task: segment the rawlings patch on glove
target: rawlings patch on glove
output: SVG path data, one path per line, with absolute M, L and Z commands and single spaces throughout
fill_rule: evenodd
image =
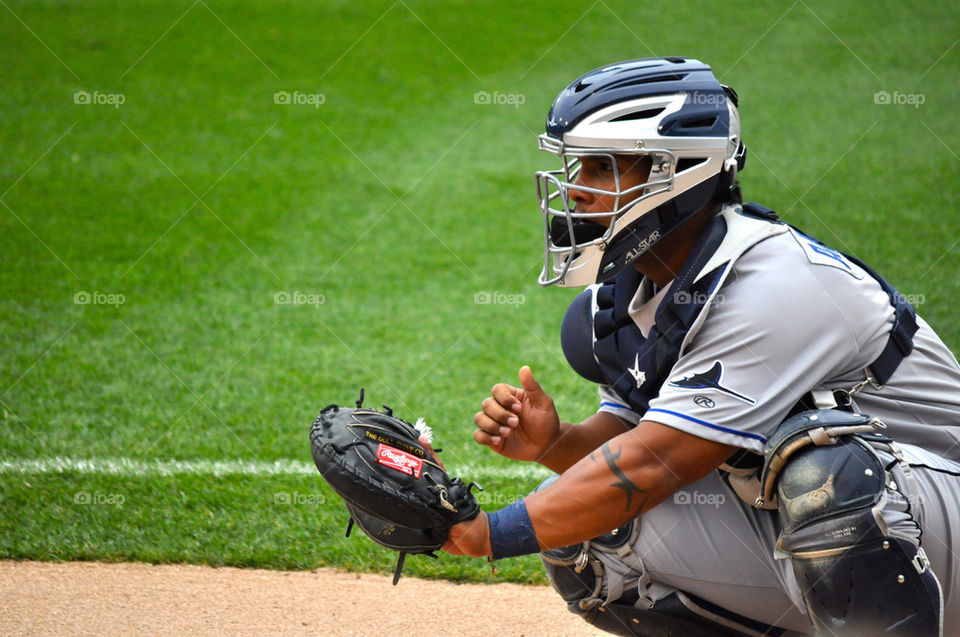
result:
M 355 409 L 332 404 L 323 409 L 311 426 L 310 437 L 313 458 L 320 473 L 346 504 L 350 516 L 347 529 L 348 537 L 354 523 L 375 542 L 400 553 L 392 583 L 398 582 L 407 553 L 424 554 L 436 558 L 434 552 L 445 544 L 452 526 L 477 516 L 481 508 L 471 492 L 474 483 L 464 484 L 460 478 L 451 478 L 438 460 L 419 440 L 422 435 L 429 442 L 432 433 L 421 420 L 415 426 L 395 416 L 387 406 L 383 412 L 362 407 L 363 395 L 363 389 Z

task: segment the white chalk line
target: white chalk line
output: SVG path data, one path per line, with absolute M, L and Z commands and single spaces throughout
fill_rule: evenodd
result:
M 153 460 L 147 461 L 123 457 L 105 458 L 85 458 L 53 457 L 32 459 L 20 458 L 9 458 L 0 460 L 0 474 L 56 474 L 71 473 L 141 477 L 186 475 L 215 476 L 245 475 L 252 476 L 293 475 L 319 475 L 313 463 L 290 459 L 271 461 L 241 460 Z M 466 481 L 472 480 L 480 482 L 485 479 L 543 479 L 551 475 L 550 471 L 540 466 L 524 463 L 506 467 L 467 463 L 459 465 L 451 465 L 448 469 L 451 474 L 460 476 Z

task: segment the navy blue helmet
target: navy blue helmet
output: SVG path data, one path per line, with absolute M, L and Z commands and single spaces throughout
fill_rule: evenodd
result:
M 695 60 L 673 57 L 632 60 L 602 67 L 575 80 L 558 95 L 547 116 L 546 133 L 539 137 L 539 148 L 561 157 L 563 168 L 536 173 L 539 203 L 544 220 L 546 250 L 545 264 L 539 280 L 542 285 L 581 286 L 612 279 L 645 252 L 711 202 L 723 198 L 734 185 L 736 174 L 743 166 L 746 152 L 741 140 L 736 92 L 720 84 L 709 66 Z M 585 157 L 605 158 L 612 164 L 615 188 L 607 191 L 575 183 Z M 650 173 L 645 183 L 622 189 L 617 157 L 649 158 Z M 570 189 L 613 197 L 612 211 L 577 211 Z

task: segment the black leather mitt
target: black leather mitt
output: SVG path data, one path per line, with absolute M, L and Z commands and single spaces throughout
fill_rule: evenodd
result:
M 407 553 L 435 556 L 434 552 L 443 546 L 453 525 L 477 516 L 481 508 L 470 490 L 475 484 L 464 484 L 460 478 L 451 478 L 433 454 L 418 441 L 422 433 L 413 425 L 397 417 L 386 406 L 383 412 L 362 407 L 363 390 L 355 408 L 347 408 L 332 404 L 323 409 L 311 426 L 310 437 L 313 459 L 322 476 L 345 502 L 350 515 L 347 530 L 348 537 L 354 523 L 377 543 L 400 553 L 393 579 L 395 585 L 399 579 Z

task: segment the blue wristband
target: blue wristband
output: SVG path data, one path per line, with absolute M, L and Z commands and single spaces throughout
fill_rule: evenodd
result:
M 537 553 L 541 551 L 523 499 L 521 499 L 511 505 L 496 512 L 488 514 L 490 541 L 493 560 Z

